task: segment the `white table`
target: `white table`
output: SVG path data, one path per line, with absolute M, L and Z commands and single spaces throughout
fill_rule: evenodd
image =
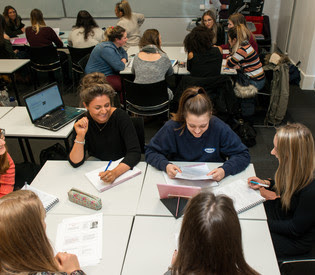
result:
M 175 220 L 174 218 L 166 217 L 148 217 L 136 216 L 133 227 L 124 264 L 123 268 L 122 275 L 136 275 L 143 274 L 160 275 L 167 271 L 168 266 L 170 265 L 173 252 L 176 247 L 175 240 L 175 233 L 179 233 L 182 219 Z M 280 274 L 269 231 L 268 226 L 266 221 L 250 220 L 240 220 L 242 230 L 243 246 L 245 258 L 248 264 L 257 271 L 262 274 L 271 275 L 275 275 Z
M 102 209 L 99 211 L 107 215 L 135 215 L 140 194 L 147 165 L 145 162 L 139 162 L 137 166 L 142 172 L 141 174 L 112 188 L 101 193 L 100 194 L 85 176 L 85 173 L 89 172 L 105 165 L 108 162 L 98 161 L 87 161 L 81 166 L 77 168 L 73 168 L 67 161 L 47 161 L 32 183 L 32 186 L 58 197 L 60 201 L 48 212 L 54 214 L 70 214 L 77 215 L 92 214 L 96 213 L 95 210 L 90 209 L 73 203 L 68 200 L 67 192 L 73 187 L 93 195 L 100 197 L 102 200 Z
M 16 71 L 25 65 L 30 62 L 30 59 L 1 59 L 0 66 L 0 74 L 9 74 L 10 77 L 12 81 L 15 94 L 17 100 L 19 105 L 21 104 L 19 97 L 18 91 L 16 85 L 14 74 Z
M 156 185 L 159 183 L 166 183 L 162 172 L 155 168 L 150 165 L 148 166 L 145 178 L 137 211 L 137 215 L 162 216 L 173 216 L 160 200 L 158 190 Z M 263 204 L 257 206 L 239 214 L 239 219 L 248 219 L 267 220 Z M 229 182 L 234 181 L 240 179 L 246 179 L 251 176 L 255 176 L 255 172 L 254 168 L 251 163 L 244 171 L 238 174 L 233 176 L 229 176 L 223 179 L 220 183 L 221 186 Z M 221 165 L 221 163 L 208 163 L 208 166 L 211 170 Z M 190 163 L 181 162 L 172 162 L 175 164 L 183 165 L 187 165 Z
M 0 109 L 0 119 L 3 117 L 14 108 L 12 107 L 1 106 Z M 2 127 L 1 124 L 0 126 Z
M 103 216 L 103 252 L 101 262 L 96 266 L 90 266 L 82 268 L 86 274 L 92 274 L 99 275 L 103 274 L 120 275 L 128 242 L 129 236 L 131 229 L 133 220 L 133 216 Z M 62 222 L 62 220 L 66 218 L 71 218 L 75 216 L 69 215 L 55 215 L 48 212 L 47 216 L 45 220 L 47 227 L 46 231 L 49 239 L 54 247 L 54 245 L 56 238 L 58 224 Z
M 73 129 L 74 121 L 70 123 L 56 132 L 34 126 L 31 120 L 27 111 L 26 107 L 13 107 L 15 108 L 0 119 L 1 127 L 6 130 L 6 137 L 17 138 L 20 140 L 24 138 L 27 146 L 30 157 L 32 162 L 35 162 L 30 145 L 27 138 L 53 139 L 60 139 L 64 140 L 67 152 L 70 150 L 69 145 L 68 138 L 71 133 Z M 27 159 L 26 155 L 24 155 L 22 147 L 21 148 L 24 159 L 28 160 Z

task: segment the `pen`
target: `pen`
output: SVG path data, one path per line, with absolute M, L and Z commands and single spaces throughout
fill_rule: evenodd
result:
M 105 173 L 107 171 L 112 162 L 112 160 L 110 160 L 104 171 Z
M 180 201 L 180 197 L 178 197 L 177 207 L 176 210 L 175 217 L 177 217 L 178 213 L 179 205 Z
M 266 184 L 259 183 L 257 182 L 252 180 L 249 182 L 260 186 L 266 187 L 270 187 Z

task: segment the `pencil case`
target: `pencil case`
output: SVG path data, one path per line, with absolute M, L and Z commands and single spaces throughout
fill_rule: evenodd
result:
M 74 188 L 71 188 L 69 192 L 68 193 L 68 197 L 71 202 L 81 205 L 85 207 L 90 208 L 96 210 L 100 210 L 102 207 L 102 203 L 101 198 L 98 197 L 84 192 Z

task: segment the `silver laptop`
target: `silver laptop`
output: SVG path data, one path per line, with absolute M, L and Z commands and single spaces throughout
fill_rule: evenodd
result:
M 33 124 L 38 127 L 44 128 L 49 130 L 56 131 L 83 115 L 87 111 L 72 107 L 65 106 L 58 87 L 57 83 L 53 83 L 23 97 L 30 117 Z

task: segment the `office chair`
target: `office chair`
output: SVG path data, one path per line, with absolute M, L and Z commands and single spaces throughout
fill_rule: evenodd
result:
M 124 78 L 125 99 L 126 105 L 126 110 L 130 112 L 138 115 L 147 116 L 151 116 L 158 115 L 163 113 L 167 113 L 167 117 L 169 117 L 169 107 L 170 103 L 166 81 L 165 80 L 158 82 L 150 84 L 142 84 L 134 83 Z
M 85 68 L 88 62 L 90 55 L 91 54 L 88 54 L 86 55 L 78 61 L 78 66 L 79 64 L 80 69 L 83 73 L 85 72 Z

